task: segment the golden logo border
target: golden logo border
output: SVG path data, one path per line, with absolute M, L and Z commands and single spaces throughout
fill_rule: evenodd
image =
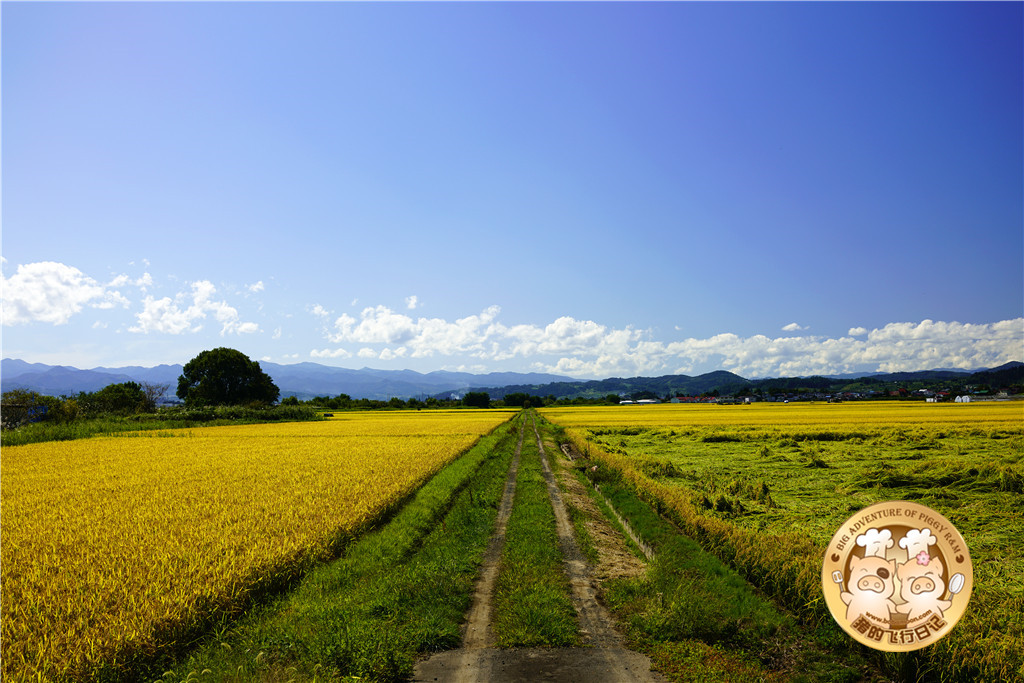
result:
M 908 652 L 932 645 L 950 632 L 966 611 L 974 587 L 973 566 L 967 544 L 960 533 L 948 519 L 929 507 L 910 501 L 887 501 L 874 504 L 855 513 L 842 524 L 827 546 L 822 567 L 822 586 L 826 603 L 833 618 L 847 634 L 868 647 L 889 652 Z

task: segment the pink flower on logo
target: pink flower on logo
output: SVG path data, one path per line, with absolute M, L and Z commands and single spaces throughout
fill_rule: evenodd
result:
M 923 550 L 916 556 L 918 565 L 927 566 L 930 562 L 930 557 L 927 551 Z

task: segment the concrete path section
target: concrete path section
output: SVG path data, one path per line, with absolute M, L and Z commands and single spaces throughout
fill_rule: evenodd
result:
M 594 648 L 538 648 L 504 649 L 489 648 L 469 651 L 455 650 L 438 654 L 417 666 L 414 681 L 425 683 L 431 682 L 484 683 L 524 683 L 542 681 L 561 683 L 618 683 L 659 682 L 663 680 L 659 675 L 650 671 L 650 661 L 645 655 L 624 649 Z

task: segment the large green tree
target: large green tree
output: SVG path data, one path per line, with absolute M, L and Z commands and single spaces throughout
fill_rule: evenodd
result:
M 463 405 L 471 407 L 482 408 L 488 408 L 490 404 L 490 398 L 488 392 L 476 392 L 470 391 L 462 398 Z
M 155 404 L 149 400 L 141 385 L 132 381 L 123 383 L 111 384 L 98 391 L 91 394 L 80 394 L 78 401 L 92 411 L 99 413 L 105 413 L 128 414 L 149 411 L 155 409 Z
M 278 399 L 280 391 L 269 376 L 263 372 L 258 363 L 237 350 L 222 347 L 202 352 L 185 365 L 179 380 L 176 394 L 188 406 L 219 405 L 233 405 L 251 403 L 273 403 Z

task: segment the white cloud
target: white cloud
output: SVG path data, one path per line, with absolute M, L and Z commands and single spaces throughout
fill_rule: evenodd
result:
M 400 345 L 414 358 L 429 357 L 434 355 L 479 354 L 485 353 L 485 343 L 490 339 L 503 335 L 505 327 L 493 323 L 501 308 L 493 305 L 477 315 L 473 315 L 451 322 L 438 318 L 414 318 L 394 311 L 384 306 L 363 309 L 358 319 L 346 314 L 336 319 L 333 330 L 326 335 L 332 343 L 377 344 Z M 360 355 L 366 358 L 370 355 L 361 350 Z M 373 356 L 379 355 L 371 350 Z
M 362 312 L 360 321 L 344 313 L 335 322 L 336 333 L 329 335 L 329 340 L 336 343 L 342 342 L 371 343 L 400 343 L 414 335 L 416 330 L 416 323 L 408 316 L 396 313 L 381 305 L 374 308 L 365 308 Z
M 413 296 L 406 297 L 405 301 L 407 309 L 412 310 L 416 309 L 419 304 L 417 295 L 411 295 Z
M 134 281 L 125 274 L 118 275 L 106 286 L 111 287 L 122 287 L 126 285 L 130 285 L 144 290 L 153 285 L 153 277 L 147 272 Z
M 127 277 L 122 275 L 114 278 L 112 282 L 105 285 L 98 282 L 73 266 L 55 262 L 38 262 L 18 266 L 16 273 L 8 279 L 0 273 L 0 289 L 2 293 L 2 308 L 3 324 L 8 325 L 33 322 L 44 322 L 56 325 L 65 324 L 86 305 L 96 308 L 110 308 L 129 305 L 128 299 L 113 288 L 128 283 Z
M 820 336 L 771 338 L 761 335 L 743 338 L 730 334 L 717 335 L 708 339 L 692 339 L 663 345 L 669 356 L 692 368 L 713 359 L 721 367 L 747 377 L 831 374 L 861 370 L 890 372 L 919 370 L 939 367 L 972 368 L 1001 365 L 1011 360 L 1019 360 L 1024 348 L 1024 318 L 990 324 L 972 325 L 955 322 L 938 323 L 928 320 L 917 323 L 893 323 L 867 333 L 867 339 L 829 338 Z
M 191 283 L 191 292 L 181 292 L 172 300 L 169 296 L 157 299 L 152 296 L 145 297 L 142 312 L 136 315 L 137 324 L 129 328 L 130 332 L 145 333 L 156 332 L 170 334 L 181 334 L 187 332 L 197 332 L 202 329 L 202 323 L 210 314 L 222 325 L 220 335 L 232 334 L 251 334 L 260 331 L 257 323 L 241 321 L 237 310 L 226 302 L 215 300 L 216 288 L 212 283 L 206 280 Z
M 351 358 L 352 354 L 348 351 L 342 348 L 338 348 L 336 349 L 327 349 L 317 350 L 315 349 L 310 352 L 310 356 L 314 358 Z
M 503 327 L 493 324 L 500 310 L 499 306 L 491 306 L 479 314 L 465 317 L 450 323 L 440 318 L 420 318 L 417 322 L 415 330 L 416 334 L 408 340 L 407 346 L 412 350 L 412 356 L 418 358 L 432 356 L 436 354 L 443 355 L 469 354 L 478 355 L 485 353 L 485 343 L 499 334 Z
M 103 300 L 97 302 L 92 304 L 92 308 L 103 309 L 110 309 L 119 305 L 125 308 L 129 307 L 130 303 L 128 299 L 122 295 L 118 290 L 105 291 Z
M 379 356 L 380 360 L 388 361 L 407 356 L 407 349 L 404 347 L 399 347 L 395 349 L 386 348 L 381 351 Z
M 250 292 L 256 293 L 264 291 L 265 287 L 261 279 L 255 283 L 248 285 L 247 288 Z
M 441 370 L 453 372 L 466 372 L 478 374 L 483 374 L 488 372 L 490 368 L 484 364 L 475 364 L 473 365 L 459 364 L 457 365 L 447 365 L 440 368 Z
M 867 363 L 876 363 L 879 371 L 892 372 L 919 369 L 923 366 L 966 368 L 1000 365 L 1011 360 L 1020 360 L 1024 345 L 1024 317 L 990 324 L 970 324 L 925 320 L 919 323 L 891 323 L 882 328 L 870 331 L 857 357 Z
M 781 327 L 782 331 L 791 332 L 802 331 L 808 328 L 801 326 L 798 323 L 794 322 Z
M 741 336 L 731 333 L 667 342 L 650 339 L 650 332 L 627 328 L 610 328 L 597 322 L 562 316 L 546 325 L 522 324 L 507 326 L 499 320 L 500 308 L 494 305 L 477 314 L 451 321 L 439 318 L 413 318 L 383 306 L 365 308 L 357 318 L 346 314 L 339 317 L 326 335 L 333 344 L 359 344 L 358 358 L 389 360 L 440 356 L 496 362 L 530 359 L 535 369 L 576 376 L 626 376 L 644 374 L 698 373 L 720 368 L 748 377 L 830 374 L 857 371 L 905 371 L 941 367 L 973 368 L 999 365 L 1024 356 L 1024 318 L 989 324 L 963 324 L 956 322 L 893 323 L 877 329 L 851 328 L 849 336 L 834 338 L 822 336 Z M 795 324 L 783 330 L 789 332 L 807 329 Z
M 173 334 L 179 334 L 189 330 L 194 320 L 204 317 L 201 313 L 188 309 L 182 310 L 169 296 L 158 299 L 148 295 L 143 302 L 144 310 L 136 315 L 137 325 L 130 327 L 129 331 L 142 333 L 157 332 Z M 198 324 L 189 331 L 195 332 L 202 328 Z
M 310 311 L 314 315 L 318 317 L 325 317 L 329 316 L 329 311 L 319 304 L 315 304 Z
M 254 322 L 241 322 L 236 324 L 227 324 L 222 330 L 221 334 L 222 336 L 227 332 L 232 332 L 240 334 L 251 334 L 258 333 L 260 329 L 258 324 Z

